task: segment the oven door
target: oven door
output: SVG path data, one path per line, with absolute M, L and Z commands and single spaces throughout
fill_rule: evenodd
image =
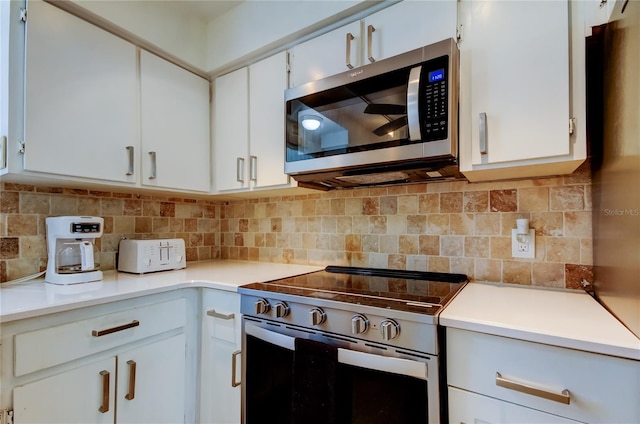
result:
M 398 351 L 388 346 L 378 345 L 351 338 L 333 336 L 291 326 L 243 318 L 243 325 L 243 418 L 243 423 L 250 424 L 265 422 L 292 423 L 364 423 L 368 424 L 417 423 L 438 423 L 440 419 L 437 357 Z M 327 359 L 326 352 L 335 353 L 335 359 Z

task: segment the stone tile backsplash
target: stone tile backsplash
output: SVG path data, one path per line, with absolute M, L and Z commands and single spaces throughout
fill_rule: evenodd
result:
M 180 237 L 186 241 L 188 262 L 215 258 L 323 265 L 330 264 L 465 273 L 473 280 L 577 289 L 588 287 L 592 282 L 591 177 L 587 166 L 569 176 L 491 183 L 446 182 L 325 192 L 312 192 L 308 194 L 222 201 L 212 196 L 208 200 L 32 186 L 3 183 L 0 193 L 0 283 L 44 270 L 47 261 L 44 220 L 49 215 L 97 215 L 105 218 L 105 235 L 97 242 L 102 270 L 114 269 L 118 244 L 121 238 L 153 238 Z M 536 259 L 511 259 L 511 230 L 519 217 L 528 217 L 536 233 Z

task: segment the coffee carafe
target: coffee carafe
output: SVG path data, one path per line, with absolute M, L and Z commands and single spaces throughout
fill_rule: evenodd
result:
M 104 220 L 100 217 L 64 216 L 46 218 L 46 227 L 48 254 L 48 262 L 45 277 L 45 281 L 49 283 L 67 285 L 101 280 L 103 275 L 94 259 L 94 240 L 102 236 Z

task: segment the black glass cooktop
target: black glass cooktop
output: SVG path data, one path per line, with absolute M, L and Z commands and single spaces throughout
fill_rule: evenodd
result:
M 468 280 L 465 274 L 457 274 L 351 267 L 329 266 L 324 270 L 289 278 L 260 283 L 252 283 L 241 287 L 240 292 L 244 289 L 255 290 L 329 300 L 434 315 L 461 289 Z

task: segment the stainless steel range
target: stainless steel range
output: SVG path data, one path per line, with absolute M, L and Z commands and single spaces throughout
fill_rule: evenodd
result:
M 318 423 L 439 423 L 446 421 L 446 409 L 440 391 L 443 369 L 440 365 L 440 347 L 437 315 L 467 282 L 467 275 L 349 267 L 328 266 L 325 270 L 285 279 L 240 286 L 243 336 L 243 423 L 254 424 L 268 418 L 269 422 L 313 424 Z

